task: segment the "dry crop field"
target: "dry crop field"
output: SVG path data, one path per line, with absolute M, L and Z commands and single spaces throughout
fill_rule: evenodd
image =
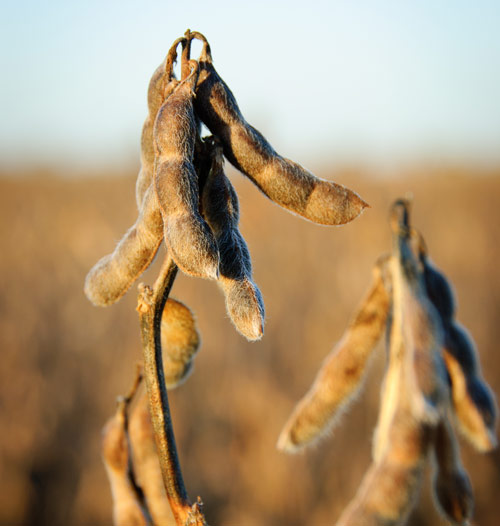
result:
M 359 192 L 373 207 L 352 223 L 339 228 L 323 228 L 281 211 L 238 174 L 227 170 L 240 195 L 241 229 L 251 250 L 255 277 L 266 302 L 265 336 L 259 343 L 248 343 L 234 331 L 225 311 L 223 297 L 213 283 L 180 275 L 171 294 L 187 303 L 196 314 L 203 343 L 192 376 L 169 397 L 184 477 L 190 496 L 203 495 L 208 523 L 220 525 L 332 525 L 355 493 L 370 462 L 370 448 L 386 351 L 380 346 L 364 392 L 331 436 L 303 455 L 289 456 L 275 450 L 277 437 L 295 403 L 308 388 L 324 356 L 330 351 L 369 284 L 371 268 L 377 256 L 391 247 L 387 216 L 391 201 L 411 190 L 414 197 L 414 221 L 426 238 L 433 261 L 453 281 L 458 299 L 458 319 L 469 329 L 479 348 L 485 379 L 500 394 L 500 366 L 498 356 L 500 297 L 498 226 L 500 222 L 500 169 L 486 173 L 469 168 L 415 167 L 396 179 L 375 178 L 352 170 L 325 170 L 317 175 L 340 182 Z M 141 353 L 135 285 L 117 305 L 104 309 L 91 306 L 82 291 L 85 274 L 103 254 L 109 253 L 136 216 L 133 174 L 64 179 L 48 173 L 2 174 L 0 181 L 0 223 L 2 246 L 0 265 L 0 430 L 0 525 L 111 525 L 111 495 L 100 457 L 101 428 L 114 409 L 116 396 L 127 392 Z M 500 488 L 500 451 L 480 456 L 461 440 L 464 463 L 471 476 L 476 500 L 475 522 L 484 526 L 497 525 Z M 421 501 L 407 524 L 441 524 L 425 484 Z M 156 264 L 141 280 L 151 283 L 159 270 Z

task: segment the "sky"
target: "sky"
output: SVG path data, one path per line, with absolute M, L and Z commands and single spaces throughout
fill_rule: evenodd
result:
M 0 27 L 0 165 L 56 164 L 89 169 L 105 164 L 139 165 L 139 135 L 146 115 L 146 92 L 150 76 L 164 57 L 172 42 L 188 28 L 204 33 L 211 44 L 216 69 L 231 88 L 247 121 L 259 129 L 280 153 L 306 165 L 352 161 L 388 163 L 404 160 L 439 159 L 500 162 L 500 1 L 447 0 L 263 1 L 242 2 L 219 0 L 168 1 L 88 0 L 84 2 L 17 0 L 3 0 Z

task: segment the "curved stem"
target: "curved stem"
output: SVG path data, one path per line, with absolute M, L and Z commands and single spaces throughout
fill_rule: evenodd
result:
M 165 63 L 165 71 L 169 82 L 174 76 L 173 69 L 174 64 L 177 59 L 177 47 L 181 42 L 184 46 L 185 41 L 185 37 L 180 37 L 175 40 L 168 52 Z
M 167 496 L 178 526 L 185 525 L 192 510 L 184 484 L 176 447 L 165 382 L 161 348 L 161 323 L 162 313 L 177 273 L 177 265 L 168 255 L 153 289 L 140 284 L 140 289 L 137 309 L 139 313 L 144 361 L 144 371 L 149 399 L 149 404 L 156 442 L 159 460 Z
M 185 79 L 190 75 L 191 69 L 189 62 L 190 61 L 191 43 L 192 38 L 191 33 L 189 29 L 187 29 L 184 35 L 184 41 L 182 44 L 181 67 L 181 80 Z
M 212 63 L 211 49 L 208 41 L 204 35 L 196 31 L 192 31 L 190 34 L 190 38 L 200 40 L 203 44 L 202 51 L 199 60 L 207 62 Z

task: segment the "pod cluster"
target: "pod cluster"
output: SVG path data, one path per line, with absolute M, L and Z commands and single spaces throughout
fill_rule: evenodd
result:
M 136 222 L 125 234 L 112 253 L 104 257 L 90 270 L 85 283 L 85 293 L 91 302 L 100 306 L 110 305 L 120 299 L 150 264 L 162 243 L 179 268 L 187 274 L 217 281 L 225 297 L 228 314 L 238 331 L 249 340 L 259 340 L 263 334 L 264 306 L 261 294 L 253 280 L 251 260 L 247 245 L 238 229 L 239 217 L 238 197 L 232 184 L 224 172 L 224 158 L 255 183 L 264 194 L 280 206 L 311 221 L 325 225 L 340 225 L 355 219 L 367 205 L 357 194 L 342 186 L 319 178 L 298 164 L 279 155 L 261 133 L 246 122 L 231 91 L 215 70 L 208 41 L 201 33 L 188 31 L 174 42 L 164 61 L 155 71 L 148 87 L 148 114 L 143 127 L 141 139 L 141 166 L 136 185 L 136 198 L 139 214 Z M 173 71 L 178 46 L 182 46 L 181 79 L 176 78 Z M 202 41 L 202 50 L 198 60 L 191 59 L 191 42 L 194 38 Z M 201 137 L 201 122 L 213 133 L 208 137 Z
M 393 234 L 392 253 L 380 257 L 374 268 L 372 285 L 340 341 L 326 358 L 310 390 L 298 403 L 280 435 L 277 447 L 288 452 L 293 452 L 312 444 L 328 431 L 360 390 L 375 346 L 385 332 L 388 352 L 387 366 L 381 391 L 381 405 L 373 443 L 372 463 L 355 497 L 337 522 L 339 526 L 403 524 L 414 505 L 424 467 L 430 456 L 433 466 L 433 494 L 437 508 L 446 519 L 455 525 L 467 524 L 473 514 L 473 496 L 469 478 L 462 464 L 455 432 L 459 431 L 478 451 L 486 452 L 496 447 L 495 427 L 497 410 L 493 393 L 482 376 L 478 355 L 471 338 L 455 318 L 456 305 L 452 288 L 447 278 L 430 262 L 423 236 L 410 225 L 410 203 L 405 200 L 397 200 L 391 209 L 391 226 Z

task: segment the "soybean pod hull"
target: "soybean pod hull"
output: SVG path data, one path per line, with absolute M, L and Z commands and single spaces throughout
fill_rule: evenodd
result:
M 154 125 L 154 136 L 155 152 L 157 156 L 157 163 L 161 163 L 163 160 L 173 158 L 180 158 L 188 160 L 192 163 L 194 152 L 194 146 L 196 138 L 197 129 L 197 125 L 193 110 L 192 95 L 192 88 L 187 78 L 186 81 L 182 82 L 166 100 L 159 109 Z
M 130 450 L 127 426 L 126 407 L 121 403 L 114 417 L 110 419 L 103 430 L 102 456 L 110 484 L 113 501 L 113 523 L 117 526 L 147 526 L 145 510 L 139 501 L 131 476 L 132 472 L 130 468 Z
M 141 136 L 141 167 L 136 184 L 136 194 L 137 206 L 140 208 L 146 191 L 153 182 L 154 166 L 155 154 L 154 150 L 153 129 L 155 120 L 159 109 L 165 100 L 172 93 L 179 83 L 178 81 L 170 70 L 169 57 L 167 56 L 154 72 L 148 86 L 147 102 L 148 108 L 148 113 L 143 126 Z
M 252 341 L 262 338 L 264 321 L 264 305 L 260 291 L 253 281 L 250 255 L 246 244 L 238 229 L 239 213 L 239 206 L 236 193 L 229 180 L 224 173 L 222 152 L 218 145 L 213 145 L 209 153 L 212 159 L 204 187 L 202 201 L 203 213 L 215 235 L 220 255 L 220 269 L 219 284 L 225 295 L 227 312 L 236 328 L 243 336 Z
M 427 291 L 429 298 L 436 308 L 441 316 L 444 322 L 452 320 L 455 314 L 455 301 L 452 288 L 445 276 L 428 262 L 428 260 L 424 260 L 424 278 Z
M 410 241 L 403 223 L 395 224 L 394 241 L 393 277 L 398 289 L 398 299 L 395 303 L 394 308 L 399 309 L 400 323 L 399 329 L 404 347 L 409 358 L 406 362 L 409 368 L 409 377 L 415 380 L 418 391 L 418 395 L 414 399 L 414 410 L 419 414 L 418 418 L 429 419 L 435 419 L 444 406 L 448 394 L 447 377 L 445 365 L 441 355 L 441 349 L 443 341 L 443 332 L 439 314 L 427 297 L 423 280 L 423 275 L 410 246 Z
M 468 475 L 462 464 L 456 439 L 450 424 L 446 418 L 440 422 L 435 431 L 433 440 L 434 460 L 433 493 L 435 501 L 440 512 L 453 524 L 467 524 L 472 515 L 474 504 L 472 489 Z
M 457 359 L 445 348 L 444 357 L 450 378 L 453 409 L 459 429 L 464 437 L 479 451 L 488 451 L 496 447 L 497 441 L 495 434 L 496 409 L 493 395 L 484 381 L 478 375 L 471 375 L 465 370 Z
M 175 388 L 186 380 L 193 367 L 193 360 L 194 356 L 199 349 L 200 339 L 193 314 L 188 307 L 179 301 L 172 298 L 168 298 L 162 315 L 161 330 L 161 343 L 163 355 L 165 382 L 168 389 Z
M 154 190 L 151 186 L 144 198 L 142 208 L 138 218 L 134 226 L 128 230 L 118 244 L 113 253 L 102 258 L 89 272 L 86 278 L 84 289 L 86 295 L 91 302 L 99 306 L 107 306 L 119 300 L 127 291 L 133 283 L 151 263 L 161 243 L 163 234 L 163 224 Z
M 456 361 L 459 366 L 465 380 L 467 392 L 471 401 L 477 409 L 485 425 L 494 433 L 497 411 L 494 395 L 482 375 L 477 352 L 473 342 L 466 330 L 457 323 L 452 323 L 447 328 L 445 339 L 444 352 L 450 354 Z M 453 388 L 453 377 L 450 372 L 451 379 Z
M 216 278 L 218 274 L 218 249 L 213 235 L 209 227 L 199 213 L 199 199 L 198 178 L 193 162 L 194 148 L 197 135 L 197 122 L 194 115 L 192 101 L 194 84 L 196 80 L 196 67 L 191 75 L 180 84 L 159 110 L 154 127 L 154 134 L 156 161 L 154 181 L 164 223 L 164 229 L 166 242 L 177 265 L 185 272 L 191 275 L 208 278 Z
M 156 448 L 154 433 L 148 406 L 148 396 L 141 396 L 130 415 L 129 434 L 133 458 L 133 468 L 137 484 L 142 489 L 153 524 L 162 525 L 176 524 L 166 495 Z
M 238 279 L 251 278 L 252 273 L 251 260 L 247 245 L 238 229 L 239 217 L 239 205 L 236 193 L 231 183 L 223 171 L 223 164 L 222 153 L 218 150 L 213 153 L 212 163 L 205 184 L 202 197 L 202 206 L 203 214 L 215 235 L 220 255 L 220 273 L 223 278 Z
M 369 360 L 376 345 L 383 333 L 389 307 L 389 297 L 385 288 L 381 274 L 381 266 L 387 264 L 381 262 L 374 268 L 374 279 L 372 285 L 350 323 L 348 328 L 341 339 L 324 361 L 311 388 L 297 405 L 281 433 L 278 442 L 278 448 L 288 452 L 294 452 L 313 443 L 324 435 L 335 423 L 339 415 L 343 413 L 362 388 L 363 381 L 369 366 Z
M 356 218 L 367 205 L 357 194 L 342 186 L 332 182 L 320 179 L 298 164 L 282 157 L 276 152 L 262 134 L 246 122 L 231 91 L 214 69 L 211 58 L 203 51 L 200 60 L 200 71 L 195 102 L 196 112 L 214 135 L 218 136 L 223 144 L 224 154 L 233 165 L 252 180 L 270 199 L 284 208 L 314 222 L 326 225 L 337 225 L 346 223 Z
M 373 463 L 363 479 L 356 495 L 339 519 L 335 526 L 389 526 L 404 525 L 415 504 L 421 484 L 429 443 L 430 434 L 429 429 L 421 425 L 399 407 L 389 430 L 389 445 L 381 459 Z

